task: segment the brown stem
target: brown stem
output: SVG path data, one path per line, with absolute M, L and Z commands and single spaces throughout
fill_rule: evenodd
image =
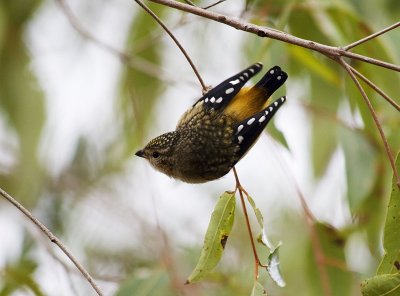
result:
M 360 83 L 356 77 L 350 66 L 342 59 L 344 58 L 340 58 L 338 62 L 344 67 L 349 74 L 356 86 L 359 90 L 372 116 L 376 126 L 377 126 L 380 136 L 384 144 L 384 146 L 385 150 L 390 162 L 398 188 L 400 189 L 400 180 L 399 175 L 396 168 L 394 158 L 381 125 L 379 121 L 371 103 L 368 97 Z
M 220 0 L 216 2 L 207 6 L 206 6 L 202 8 L 206 10 L 215 6 L 226 1 L 227 0 Z
M 103 296 L 103 293 L 90 275 L 80 263 L 73 255 L 69 249 L 43 224 L 36 218 L 24 207 L 15 199 L 9 194 L 0 187 L 0 194 L 8 201 L 12 204 L 21 212 L 28 218 L 48 237 L 51 242 L 58 246 L 61 250 L 73 263 L 80 272 L 93 288 L 99 296 Z
M 399 111 L 400 111 L 400 105 L 399 105 L 382 90 L 366 77 L 363 75 L 358 71 L 356 69 L 349 65 L 349 66 L 353 72 L 374 90 L 379 94 L 388 102 L 395 108 Z
M 195 6 L 188 5 L 174 0 L 150 0 L 150 1 L 180 10 L 219 22 L 240 30 L 255 34 L 261 37 L 271 38 L 319 52 L 331 58 L 337 58 L 343 56 L 373 64 L 399 72 L 400 72 L 400 66 L 358 54 L 349 52 L 342 48 L 325 45 L 314 41 L 300 38 L 278 30 L 249 23 L 237 18 L 232 17 L 200 8 Z
M 241 185 L 238 177 L 237 172 L 235 167 L 233 167 L 233 172 L 235 177 L 236 183 L 236 190 L 234 191 L 238 190 L 239 192 L 241 203 L 243 210 L 247 228 L 249 235 L 255 262 L 255 268 L 254 272 L 255 276 L 255 279 L 258 279 L 259 274 L 258 272 L 258 268 L 259 266 L 263 266 L 260 261 L 257 252 L 253 237 L 246 206 L 245 203 L 243 195 L 243 189 Z
M 207 91 L 207 88 L 196 67 L 192 61 L 190 57 L 184 48 L 173 34 L 157 15 L 147 6 L 141 1 L 139 0 L 135 0 L 135 2 L 139 5 L 157 22 L 166 32 L 172 39 L 181 51 L 192 68 L 192 69 L 197 77 L 202 87 L 203 91 L 203 93 Z
M 383 34 L 400 26 L 400 22 L 398 22 L 384 29 L 370 35 L 366 37 L 348 45 L 342 48 L 346 51 L 359 45 L 366 42 Z

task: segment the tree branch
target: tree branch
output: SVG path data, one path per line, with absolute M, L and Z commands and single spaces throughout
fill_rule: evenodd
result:
M 243 20 L 207 10 L 194 6 L 189 5 L 173 0 L 148 0 L 150 1 L 187 12 L 225 24 L 239 30 L 255 34 L 261 37 L 265 37 L 270 38 L 313 50 L 321 53 L 331 58 L 336 59 L 343 56 L 353 59 L 359 60 L 396 71 L 400 73 L 400 66 L 351 52 L 349 52 L 342 48 L 325 45 L 314 41 L 300 38 L 278 30 L 267 27 L 260 26 L 243 21 Z
M 343 47 L 344 50 L 348 51 L 348 50 L 357 46 L 370 40 L 379 36 L 383 34 L 400 26 L 400 22 L 398 22 L 384 29 L 370 35 L 355 42 Z
M 367 84 L 375 91 L 380 95 L 395 108 L 399 111 L 400 111 L 400 105 L 399 105 L 382 90 L 366 77 L 354 68 L 349 65 L 348 65 L 354 74 L 355 74 Z
M 199 73 L 196 67 L 192 61 L 190 57 L 184 48 L 173 34 L 157 15 L 153 14 L 155 13 L 141 1 L 139 0 L 135 0 L 136 3 L 140 6 L 158 23 L 166 32 L 173 40 L 178 47 L 181 51 L 192 68 L 192 69 L 197 77 L 202 87 L 204 94 L 207 90 L 207 87 L 204 82 Z
M 15 199 L 9 194 L 0 187 L 0 195 L 2 196 L 13 205 L 20 211 L 38 227 L 49 239 L 53 243 L 58 246 L 61 250 L 73 263 L 80 272 L 93 288 L 99 296 L 103 296 L 103 293 L 90 275 L 80 263 L 74 256 L 71 252 L 49 229 L 36 218 L 24 207 Z
M 371 103 L 365 91 L 358 80 L 357 80 L 356 76 L 353 72 L 351 67 L 345 62 L 343 58 L 340 58 L 338 62 L 344 67 L 359 90 L 369 110 L 378 129 L 381 138 L 383 142 L 386 153 L 389 159 L 398 188 L 400 189 L 400 180 L 399 175 L 396 168 L 394 158 L 381 125 L 379 121 Z

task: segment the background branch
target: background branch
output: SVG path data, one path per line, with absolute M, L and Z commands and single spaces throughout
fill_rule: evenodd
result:
M 36 218 L 24 207 L 15 199 L 9 194 L 0 187 L 0 194 L 20 211 L 38 227 L 49 239 L 53 243 L 58 246 L 61 250 L 73 263 L 80 272 L 93 288 L 99 296 L 103 296 L 104 295 L 98 286 L 90 275 L 86 270 L 74 256 L 70 250 L 43 224 Z
M 161 20 L 159 17 L 152 12 L 150 8 L 146 6 L 143 2 L 139 0 L 135 0 L 136 3 L 140 6 L 158 23 L 166 32 L 173 40 L 178 47 L 181 51 L 190 65 L 201 85 L 203 90 L 203 95 L 207 90 L 207 88 L 196 67 L 192 61 L 190 57 L 184 48 L 175 36 Z
M 314 41 L 300 38 L 278 30 L 246 22 L 240 19 L 231 17 L 226 15 L 210 11 L 194 6 L 171 0 L 148 0 L 150 1 L 203 17 L 219 22 L 240 30 L 255 34 L 261 37 L 271 38 L 319 52 L 331 58 L 335 59 L 344 56 L 353 59 L 359 60 L 396 71 L 400 72 L 400 66 L 351 52 L 349 52 L 342 48 L 325 45 Z

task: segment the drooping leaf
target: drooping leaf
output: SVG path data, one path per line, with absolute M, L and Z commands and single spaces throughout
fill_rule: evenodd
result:
M 227 240 L 230 234 L 234 222 L 235 204 L 235 193 L 225 192 L 219 199 L 214 209 L 206 234 L 202 250 L 197 265 L 187 280 L 187 284 L 199 281 L 209 274 L 215 267 L 221 259 L 225 246 Z
M 247 195 L 247 198 L 254 211 L 256 217 L 260 227 L 262 228 L 260 229 L 264 229 L 263 221 L 263 217 L 261 212 L 259 208 L 256 206 L 254 200 L 250 197 L 252 196 Z
M 267 270 L 272 280 L 280 287 L 284 287 L 287 285 L 286 284 L 281 274 L 280 268 L 279 249 L 281 244 L 279 244 L 271 253 L 268 258 L 267 263 Z
M 383 246 L 385 251 L 385 253 L 377 272 L 378 275 L 387 274 L 399 273 L 400 267 L 400 199 L 400 191 L 396 183 L 395 177 L 393 177 L 392 186 L 392 190 L 388 206 L 388 208 L 384 230 Z M 398 171 L 400 171 L 400 158 L 398 153 L 396 162 L 396 166 Z
M 252 289 L 251 296 L 263 296 L 267 295 L 267 294 L 264 288 L 258 281 L 254 281 L 254 284 Z

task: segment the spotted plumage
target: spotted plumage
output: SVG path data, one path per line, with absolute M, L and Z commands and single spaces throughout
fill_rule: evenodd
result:
M 245 83 L 260 71 L 262 67 L 261 63 L 256 63 L 237 74 L 224 81 L 209 91 L 193 104 L 191 108 L 185 112 L 179 121 L 175 131 L 164 134 L 150 141 L 143 149 L 138 151 L 136 155 L 146 158 L 153 167 L 171 177 L 190 183 L 201 183 L 217 179 L 228 173 L 233 166 L 244 156 L 255 142 L 267 124 L 286 99 L 283 97 L 268 105 L 268 98 L 287 80 L 287 74 L 277 66 L 270 69 L 255 86 L 248 88 L 244 87 Z

